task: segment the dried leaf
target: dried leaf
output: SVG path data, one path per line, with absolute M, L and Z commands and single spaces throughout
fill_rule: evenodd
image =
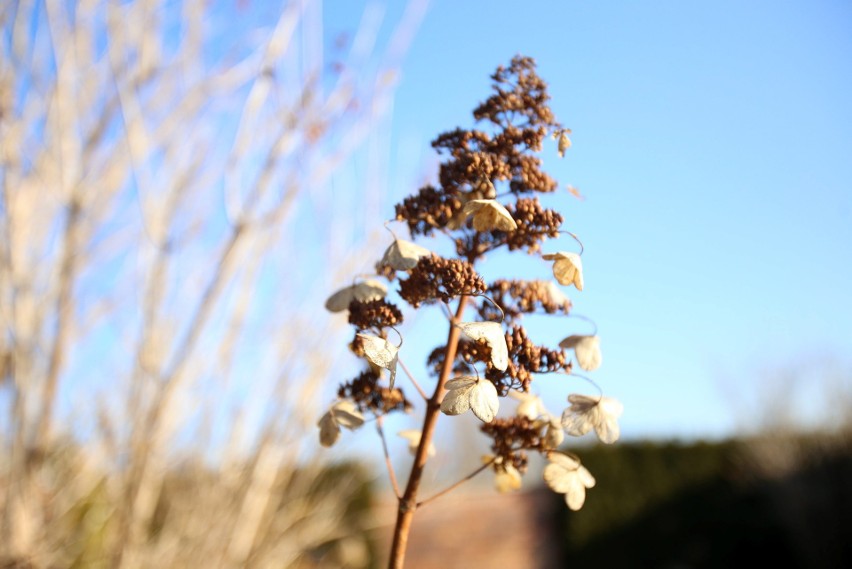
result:
M 421 257 L 428 256 L 432 254 L 428 249 L 409 241 L 399 239 L 395 239 L 393 243 L 386 250 L 380 264 L 384 266 L 388 266 L 396 270 L 400 270 L 404 271 L 413 269 L 417 264 Z
M 463 210 L 463 214 L 467 217 L 473 214 L 473 226 L 476 231 L 482 232 L 498 230 L 499 231 L 513 231 L 517 229 L 517 224 L 508 211 L 504 206 L 495 200 L 491 199 L 476 199 L 466 203 Z
M 574 285 L 578 290 L 583 291 L 583 284 L 582 261 L 580 255 L 572 252 L 567 252 L 561 251 L 556 253 L 542 255 L 543 260 L 550 260 L 554 261 L 553 268 L 553 273 L 557 281 L 563 285 Z
M 590 371 L 596 370 L 602 364 L 602 357 L 600 347 L 600 338 L 596 335 L 573 335 L 566 338 L 560 342 L 559 347 L 566 349 L 574 349 L 578 363 L 583 370 Z
M 491 362 L 494 367 L 501 371 L 505 371 L 508 366 L 508 349 L 502 327 L 500 324 L 493 322 L 476 322 L 472 323 L 461 323 L 458 326 L 466 336 L 475 341 L 484 340 L 491 349 Z
M 390 373 L 389 384 L 391 389 L 393 389 L 397 369 L 398 355 L 398 347 L 384 339 L 374 335 L 360 333 L 356 335 L 361 338 L 365 356 L 371 363 L 384 369 L 388 369 Z

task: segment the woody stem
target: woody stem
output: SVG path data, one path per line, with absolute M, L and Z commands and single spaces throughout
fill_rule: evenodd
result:
M 461 296 L 454 316 L 451 321 L 442 367 L 436 387 L 427 404 L 421 436 L 410 475 L 404 492 L 398 503 L 398 512 L 388 565 L 389 569 L 402 569 L 411 525 L 417 504 L 417 494 L 428 455 L 427 452 L 431 443 L 440 411 L 440 403 L 445 391 L 444 387 L 452 371 L 457 352 L 460 330 L 456 325 L 462 321 L 463 314 L 469 300 L 469 296 Z

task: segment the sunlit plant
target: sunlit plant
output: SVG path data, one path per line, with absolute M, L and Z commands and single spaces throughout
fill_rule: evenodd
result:
M 443 157 L 437 186 L 428 185 L 396 205 L 395 221 L 406 223 L 412 239 L 442 234 L 451 240 L 455 256 L 441 256 L 416 243 L 394 236 L 372 276 L 354 282 L 330 296 L 325 307 L 334 312 L 346 311 L 357 332 L 349 348 L 366 363 L 364 371 L 339 387 L 338 397 L 320 421 L 320 442 L 329 447 L 338 440 L 342 427 L 353 430 L 373 420 L 381 437 L 391 481 L 399 501 L 389 567 L 402 567 L 412 518 L 417 508 L 485 470 L 493 471 L 498 492 L 520 489 L 531 451 L 547 460 L 543 478 L 554 491 L 563 494 L 570 509 L 579 510 L 595 480 L 576 455 L 561 448 L 565 435 L 580 436 L 593 429 L 604 443 L 613 443 L 619 436 L 617 419 L 622 409 L 618 402 L 602 395 L 569 394 L 570 405 L 560 416 L 551 415 L 531 387 L 538 374 L 578 375 L 566 350 L 573 350 L 577 366 L 590 372 L 602 365 L 598 333 L 567 336 L 555 350 L 535 343 L 521 324 L 523 314 L 541 313 L 571 316 L 572 304 L 559 285 L 584 290 L 583 246 L 574 234 L 562 229 L 563 216 L 542 206 L 536 195 L 555 192 L 559 184 L 541 169 L 543 143 L 552 136 L 562 157 L 570 145 L 569 130 L 559 123 L 548 105 L 549 95 L 532 59 L 519 56 L 493 74 L 493 94 L 472 113 L 484 130 L 456 129 L 439 135 L 432 144 Z M 426 460 L 435 453 L 433 439 L 439 415 L 458 416 L 470 411 L 481 421 L 480 430 L 492 440 L 491 451 L 478 469 L 457 483 L 425 499 L 418 497 Z M 397 285 L 395 293 L 413 310 L 437 306 L 448 318 L 446 341 L 433 350 L 426 363 L 436 381 L 430 384 L 418 382 L 403 362 L 402 310 L 388 299 L 389 288 L 378 278 Z M 400 488 L 389 457 L 382 427 L 384 416 L 397 411 L 410 412 L 416 407 L 395 383 L 399 367 L 424 401 L 422 430 L 401 432 L 415 456 L 408 482 Z M 496 280 L 488 284 L 475 267 L 489 253 L 502 248 L 541 257 L 541 277 L 552 273 L 556 281 L 544 279 Z M 567 237 L 579 250 L 542 253 L 543 242 Z M 509 396 L 519 401 L 514 416 L 498 417 L 502 398 Z

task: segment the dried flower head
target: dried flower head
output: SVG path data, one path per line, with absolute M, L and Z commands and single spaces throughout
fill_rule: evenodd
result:
M 586 490 L 594 487 L 595 479 L 587 469 L 581 465 L 579 460 L 561 453 L 551 452 L 548 456 L 550 463 L 544 469 L 544 478 L 548 486 L 556 492 L 565 494 L 566 503 L 570 509 L 576 511 L 582 508 L 585 501 Z
M 567 399 L 572 405 L 564 411 L 562 418 L 562 426 L 569 435 L 576 436 L 582 436 L 594 428 L 597 435 L 602 442 L 610 444 L 616 441 L 621 433 L 617 421 L 623 411 L 623 405 L 616 400 L 608 397 L 594 397 L 578 394 L 571 394 Z
M 469 376 L 463 376 L 448 381 L 445 386 L 448 391 L 441 402 L 441 411 L 448 415 L 459 415 L 471 410 L 482 422 L 489 423 L 494 419 L 499 408 L 499 402 L 496 389 L 490 381 L 481 378 Z
M 336 402 L 330 408 L 321 418 L 318 423 L 320 430 L 320 442 L 322 446 L 329 447 L 333 446 L 340 436 L 340 426 L 352 430 L 363 424 L 364 418 L 358 410 L 353 401 L 344 399 Z
M 338 397 L 351 399 L 355 402 L 361 412 L 371 411 L 376 414 L 386 414 L 397 411 L 409 412 L 414 406 L 406 399 L 402 390 L 397 387 L 391 388 L 379 385 L 380 374 L 377 372 L 382 369 L 378 367 L 378 371 L 369 370 L 363 372 L 351 381 L 342 384 L 338 389 Z
M 349 314 L 348 321 L 359 330 L 364 330 L 372 328 L 379 329 L 400 324 L 403 320 L 403 315 L 397 306 L 383 299 L 377 299 L 365 302 L 357 301 L 351 302 L 349 306 Z
M 583 277 L 581 256 L 575 253 L 562 251 L 552 254 L 546 254 L 541 257 L 545 260 L 550 260 L 554 261 L 553 268 L 553 273 L 558 282 L 563 285 L 574 285 L 578 290 L 583 291 Z

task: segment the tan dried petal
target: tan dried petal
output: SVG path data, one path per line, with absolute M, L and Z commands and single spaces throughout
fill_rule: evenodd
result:
M 516 415 L 520 417 L 525 417 L 531 420 L 535 420 L 542 415 L 547 413 L 543 403 L 539 397 L 531 393 L 519 392 L 514 390 L 509 392 L 509 396 L 519 401 L 519 405 L 516 409 Z
M 578 363 L 583 370 L 590 371 L 596 370 L 602 364 L 602 356 L 600 348 L 600 338 L 596 335 L 573 335 L 566 338 L 560 342 L 559 347 L 566 349 L 574 349 Z
M 414 268 L 421 257 L 427 256 L 431 255 L 431 251 L 421 246 L 409 241 L 399 239 L 395 239 L 385 252 L 380 264 L 384 266 L 388 266 L 396 270 L 406 271 Z
M 494 367 L 501 371 L 505 371 L 508 366 L 508 349 L 502 327 L 500 324 L 493 322 L 476 322 L 472 323 L 461 323 L 458 326 L 466 336 L 475 341 L 484 340 L 491 349 L 491 362 Z
M 473 214 L 473 226 L 476 231 L 482 232 L 498 230 L 499 231 L 513 231 L 517 229 L 517 224 L 508 211 L 504 206 L 495 200 L 491 199 L 479 199 L 472 200 L 465 204 L 463 212 L 466 217 Z
M 319 436 L 321 445 L 325 447 L 330 447 L 334 445 L 339 438 L 340 434 L 340 428 L 332 416 L 331 410 L 324 414 L 318 423 L 320 430 Z
M 567 252 L 562 251 L 555 253 L 542 255 L 543 260 L 550 260 L 554 261 L 553 268 L 553 275 L 560 284 L 569 286 L 573 284 L 578 290 L 583 291 L 583 284 L 582 261 L 580 255 L 572 252 Z
M 623 410 L 622 404 L 616 400 L 608 397 L 597 398 L 579 394 L 570 394 L 568 400 L 572 405 L 562 413 L 562 426 L 569 435 L 576 436 L 582 436 L 593 428 L 601 441 L 607 444 L 615 442 L 620 435 L 620 429 L 617 421 Z
M 560 453 L 550 453 L 549 457 L 550 462 L 544 470 L 544 478 L 548 486 L 556 492 L 565 494 L 566 503 L 570 509 L 575 511 L 581 508 L 585 500 L 586 489 L 594 487 L 595 481 L 590 472 L 575 459 Z
M 448 391 L 442 400 L 441 407 L 442 412 L 448 415 L 457 415 L 465 413 L 469 408 L 481 420 L 487 423 L 493 420 L 499 407 L 499 402 L 496 388 L 490 381 L 470 376 L 463 376 L 447 382 L 446 387 Z
M 562 131 L 559 137 L 558 148 L 558 152 L 560 157 L 564 157 L 565 151 L 570 148 L 571 144 L 570 138 L 568 136 L 568 131 Z
M 478 382 L 470 392 L 470 407 L 474 414 L 485 423 L 489 423 L 494 419 L 499 408 L 499 401 L 496 388 L 492 382 L 484 379 Z

